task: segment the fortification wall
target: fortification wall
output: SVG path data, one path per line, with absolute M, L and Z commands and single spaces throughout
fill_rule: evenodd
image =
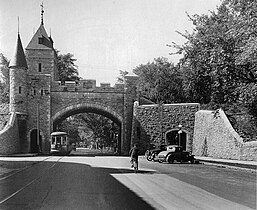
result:
M 112 87 L 110 83 L 100 83 L 100 86 L 96 86 L 96 80 L 82 80 L 78 81 L 66 81 L 62 83 L 61 81 L 54 81 L 52 84 L 52 86 L 51 91 L 56 92 L 64 91 L 65 92 L 93 92 L 106 91 L 113 92 L 120 91 L 124 91 L 124 84 L 116 84 Z
M 147 147 L 147 144 L 156 144 L 154 145 L 166 144 L 165 135 L 168 131 L 174 130 L 178 130 L 178 125 L 182 124 L 182 131 L 187 132 L 187 150 L 192 152 L 192 145 L 194 126 L 195 114 L 199 109 L 199 103 L 166 104 L 160 105 L 155 104 L 153 105 L 139 105 L 135 102 L 134 110 L 133 131 L 132 142 L 141 142 L 141 147 Z
M 10 117 L 9 112 L 9 104 L 2 103 L 1 105 L 0 103 L 0 131 L 6 126 L 8 122 Z
M 194 132 L 193 147 L 193 153 L 198 156 L 204 156 L 216 158 L 232 159 L 241 160 L 257 160 L 257 142 L 243 142 L 243 140 L 233 128 L 230 123 L 223 110 L 219 109 L 220 110 L 213 111 L 201 110 L 196 113 L 195 122 Z
M 81 104 L 95 104 L 99 106 L 105 107 L 106 110 L 111 110 L 115 111 L 118 115 L 123 116 L 123 108 L 124 94 L 122 93 L 117 93 L 113 94 L 110 92 L 103 92 L 105 93 L 97 92 L 93 92 L 95 93 L 89 92 L 52 92 L 51 95 L 51 102 L 52 116 L 53 116 L 58 112 L 66 108 L 66 107 L 73 106 Z
M 0 131 L 0 154 L 3 155 L 10 154 L 14 154 L 20 152 L 20 146 L 19 135 L 18 122 L 17 115 L 13 112 L 12 112 L 8 123 L 4 128 L 4 129 Z

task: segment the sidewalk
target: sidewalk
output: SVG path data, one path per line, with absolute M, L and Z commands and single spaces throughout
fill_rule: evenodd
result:
M 224 165 L 236 167 L 249 169 L 253 169 L 256 170 L 257 168 L 257 161 L 245 161 L 239 160 L 223 159 L 219 159 L 208 157 L 199 156 L 195 156 L 195 159 L 200 161 L 201 162 L 210 163 L 220 165 Z
M 20 153 L 22 154 L 18 154 L 4 155 L 0 155 L 0 157 L 30 157 L 39 156 L 39 154 L 35 153 L 25 153 L 27 154 Z

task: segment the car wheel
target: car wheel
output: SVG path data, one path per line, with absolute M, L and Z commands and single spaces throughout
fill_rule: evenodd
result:
M 151 161 L 151 153 L 148 149 L 145 153 L 145 156 L 148 161 Z
M 158 160 L 159 163 L 163 163 L 163 160 Z
M 149 155 L 147 159 L 148 161 L 152 161 L 153 159 L 152 155 Z
M 156 156 L 158 155 L 155 153 L 154 152 L 151 156 L 151 160 L 153 160 L 154 161 Z
M 194 164 L 196 162 L 194 161 L 196 160 L 192 159 L 190 160 L 191 164 Z
M 171 155 L 170 154 L 167 158 L 167 162 L 170 163 L 174 163 L 174 157 Z

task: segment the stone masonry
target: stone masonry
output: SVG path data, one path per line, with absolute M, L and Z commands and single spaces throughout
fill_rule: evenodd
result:
M 152 105 L 139 105 L 138 102 L 135 102 L 134 107 L 133 130 L 132 143 L 139 143 L 142 151 L 145 151 L 150 144 L 160 145 L 163 144 L 167 144 L 167 134 L 172 131 L 177 132 L 179 131 L 178 124 L 182 125 L 182 130 L 186 135 L 186 151 L 192 151 L 193 136 L 194 126 L 195 114 L 199 109 L 199 103 L 169 104 L 164 104 L 160 105 L 156 104 Z
M 223 110 L 220 109 L 215 111 L 201 110 L 196 113 L 194 132 L 194 138 L 193 140 L 194 144 L 193 149 L 193 153 L 198 156 L 204 156 L 216 158 L 232 159 L 241 160 L 257 160 L 257 142 L 243 142 L 243 140 L 233 128 L 230 123 Z
M 89 112 L 103 115 L 114 121 L 120 128 L 118 149 L 121 154 L 127 154 L 129 149 L 131 137 L 131 125 L 133 113 L 133 103 L 136 98 L 136 84 L 137 76 L 128 76 L 125 79 L 125 84 L 117 84 L 112 88 L 109 83 L 103 83 L 97 88 L 95 80 L 81 80 L 77 82 L 66 81 L 65 83 L 58 81 L 56 54 L 53 45 L 53 39 L 47 35 L 42 21 L 39 27 L 26 48 L 24 53 L 19 33 L 18 36 L 16 49 L 9 65 L 10 71 L 10 102 L 9 111 L 11 115 L 8 125 L 4 127 L 0 134 L 0 154 L 27 153 L 34 153 L 41 152 L 47 155 L 50 151 L 50 134 L 56 129 L 59 122 L 69 116 L 83 112 Z

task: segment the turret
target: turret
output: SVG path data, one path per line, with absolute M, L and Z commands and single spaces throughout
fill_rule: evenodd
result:
M 16 112 L 27 113 L 27 97 L 28 93 L 27 84 L 27 68 L 28 70 L 26 59 L 22 45 L 22 44 L 19 33 L 18 32 L 17 43 L 14 52 L 14 54 L 11 60 L 9 65 L 10 71 L 10 106 L 9 108 L 10 112 Z

